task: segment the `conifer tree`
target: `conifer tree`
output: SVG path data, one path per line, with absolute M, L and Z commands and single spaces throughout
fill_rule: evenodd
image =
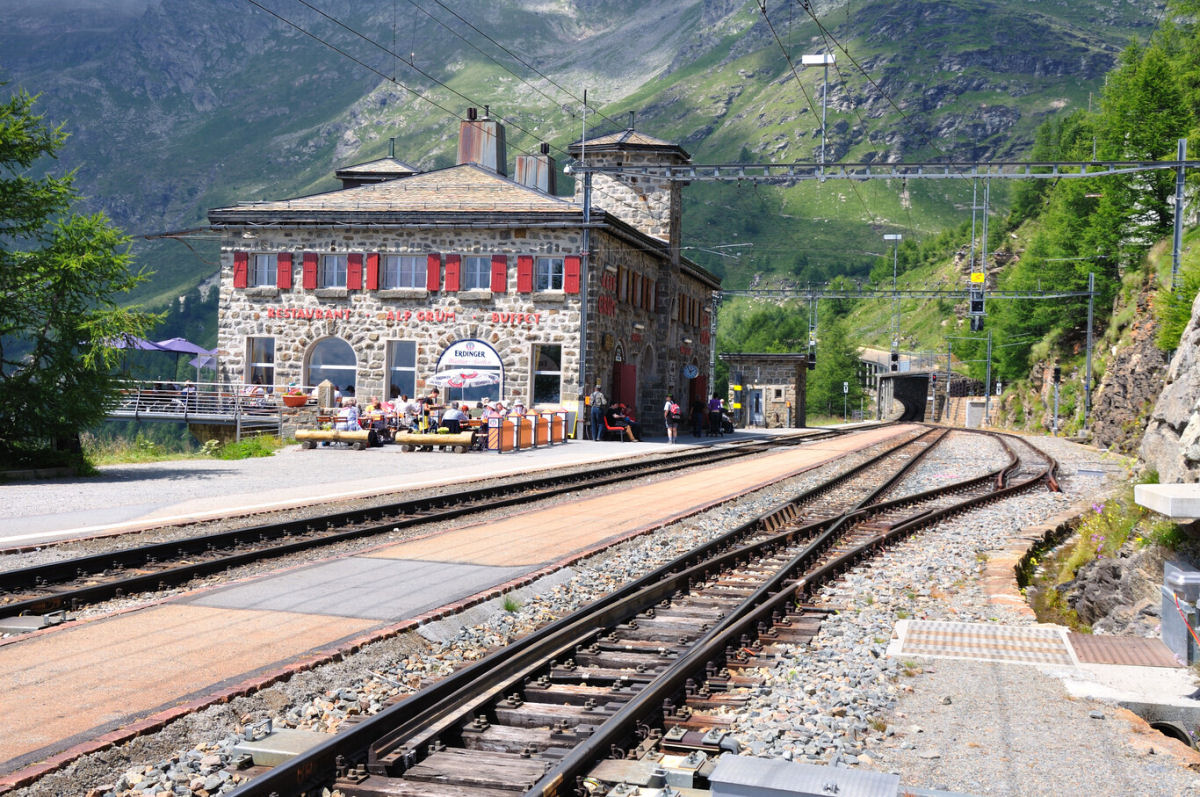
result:
M 73 187 L 73 174 L 41 176 L 34 170 L 59 151 L 68 135 L 59 127 L 51 126 L 33 110 L 36 98 L 21 90 L 0 105 L 0 468 L 69 460 L 78 449 L 78 432 L 101 421 L 119 389 L 112 371 L 120 354 L 108 344 L 126 334 L 143 335 L 157 317 L 120 306 L 117 299 L 145 278 L 130 271 L 129 240 L 103 214 L 79 215 L 70 210 L 78 197 Z

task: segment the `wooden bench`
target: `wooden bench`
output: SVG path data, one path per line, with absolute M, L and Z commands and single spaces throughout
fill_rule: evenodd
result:
M 329 429 L 298 429 L 295 434 L 295 438 L 299 441 L 304 449 L 314 449 L 317 443 L 340 442 L 346 443 L 356 450 L 360 450 L 381 445 L 378 435 L 374 430 L 362 430 L 352 431 Z
M 400 445 L 402 451 L 407 452 L 418 450 L 430 450 L 434 447 L 451 447 L 455 453 L 464 453 L 471 448 L 474 440 L 474 434 L 469 431 L 454 434 L 399 432 L 395 435 L 395 442 Z

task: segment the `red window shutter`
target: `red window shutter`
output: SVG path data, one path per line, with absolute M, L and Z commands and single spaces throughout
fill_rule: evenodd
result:
M 491 279 L 490 290 L 494 293 L 503 293 L 507 292 L 507 276 L 508 260 L 507 255 L 493 255 L 491 261 Z
M 248 253 L 244 251 L 235 251 L 233 254 L 233 287 L 238 288 L 246 288 L 248 285 Z
M 377 253 L 370 253 L 366 255 L 366 290 L 378 290 L 379 286 L 379 267 L 380 255 Z
M 436 253 L 428 254 L 427 263 L 427 290 L 432 291 L 436 291 L 440 290 L 441 265 L 441 255 Z
M 461 256 L 456 254 L 451 254 L 446 256 L 445 269 L 445 290 L 448 292 L 459 291 L 461 288 Z
M 305 252 L 302 256 L 302 270 L 303 288 L 306 290 L 315 290 L 317 286 L 318 268 L 318 257 L 316 252 Z
M 517 257 L 517 292 L 526 293 L 532 292 L 533 288 L 533 276 L 534 258 L 531 256 L 523 255 Z
M 350 253 L 347 258 L 347 288 L 350 290 L 362 290 L 363 280 L 363 255 L 360 253 Z
M 564 258 L 564 293 L 577 294 L 580 292 L 581 268 L 581 258 L 577 256 L 569 256 Z
M 292 262 L 292 253 L 279 253 L 277 256 L 277 284 L 280 290 L 291 290 L 293 281 Z

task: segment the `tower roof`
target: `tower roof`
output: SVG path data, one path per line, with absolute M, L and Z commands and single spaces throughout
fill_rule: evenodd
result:
M 583 150 L 606 152 L 627 151 L 661 152 L 667 154 L 674 154 L 684 161 L 690 160 L 690 154 L 678 145 L 635 130 L 630 128 L 621 131 L 597 136 L 582 142 L 577 141 L 570 144 L 567 151 L 572 155 L 578 157 Z

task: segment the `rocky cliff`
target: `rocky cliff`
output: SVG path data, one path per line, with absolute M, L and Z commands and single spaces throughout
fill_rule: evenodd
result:
M 1141 441 L 1147 417 L 1159 397 L 1167 367 L 1166 355 L 1155 344 L 1158 325 L 1151 307 L 1153 294 L 1147 284 L 1136 296 L 1136 310 L 1129 328 L 1122 335 L 1123 343 L 1113 356 L 1094 396 L 1092 419 L 1093 438 L 1096 444 L 1127 454 L 1133 454 Z
M 1194 483 L 1200 481 L 1200 294 L 1193 302 L 1191 319 L 1186 327 L 1166 374 L 1166 384 L 1156 402 L 1138 452 L 1147 467 L 1157 471 L 1161 483 Z

